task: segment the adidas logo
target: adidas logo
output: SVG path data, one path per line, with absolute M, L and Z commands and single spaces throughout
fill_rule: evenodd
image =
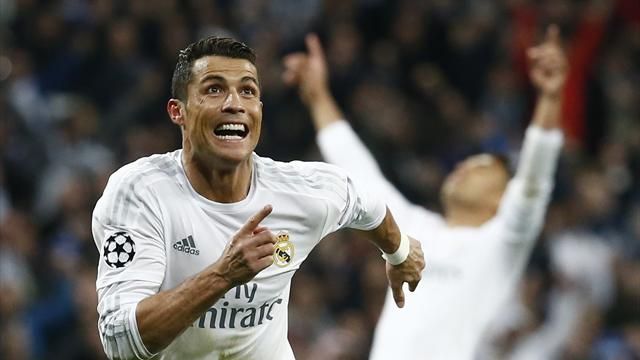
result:
M 200 251 L 197 249 L 194 241 L 192 236 L 190 234 L 188 237 L 181 240 L 173 244 L 173 248 L 184 253 L 192 255 L 199 255 Z

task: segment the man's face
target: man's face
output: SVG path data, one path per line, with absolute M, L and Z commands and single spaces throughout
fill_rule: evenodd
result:
M 192 77 L 187 88 L 187 98 L 184 115 L 183 134 L 186 148 L 188 145 L 196 156 L 213 160 L 216 164 L 232 167 L 249 158 L 256 146 L 260 136 L 262 115 L 262 106 L 256 66 L 247 60 L 215 56 L 207 56 L 194 61 L 192 68 Z
M 509 175 L 503 164 L 493 156 L 488 154 L 473 155 L 456 166 L 455 170 L 447 176 L 442 188 L 442 196 L 445 206 L 466 206 L 471 209 L 478 208 L 492 208 L 496 210 L 509 179 Z

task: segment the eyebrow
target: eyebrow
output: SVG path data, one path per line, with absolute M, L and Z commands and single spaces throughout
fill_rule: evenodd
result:
M 201 79 L 199 83 L 205 83 L 205 82 L 213 80 L 218 81 L 225 83 L 227 82 L 227 79 L 222 76 L 218 75 L 215 75 L 211 74 L 213 75 L 208 75 Z M 255 77 L 251 76 L 243 76 L 240 81 L 243 82 L 248 82 L 246 81 L 252 82 L 257 86 L 259 87 L 259 83 L 257 79 Z

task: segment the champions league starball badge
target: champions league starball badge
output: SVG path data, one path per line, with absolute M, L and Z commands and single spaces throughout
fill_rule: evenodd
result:
M 135 255 L 135 243 L 127 233 L 121 231 L 112 235 L 105 241 L 103 249 L 103 258 L 106 264 L 113 268 L 121 268 L 131 263 Z
M 280 267 L 284 267 L 290 264 L 294 256 L 294 246 L 290 239 L 289 234 L 283 230 L 276 235 L 277 241 L 274 247 L 273 260 L 274 258 L 274 264 Z

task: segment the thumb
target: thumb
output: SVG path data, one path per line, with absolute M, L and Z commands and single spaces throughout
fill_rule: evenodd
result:
M 404 306 L 404 293 L 402 287 L 402 283 L 399 284 L 401 285 L 392 285 L 392 289 L 393 297 L 395 302 L 399 308 L 403 308 Z

